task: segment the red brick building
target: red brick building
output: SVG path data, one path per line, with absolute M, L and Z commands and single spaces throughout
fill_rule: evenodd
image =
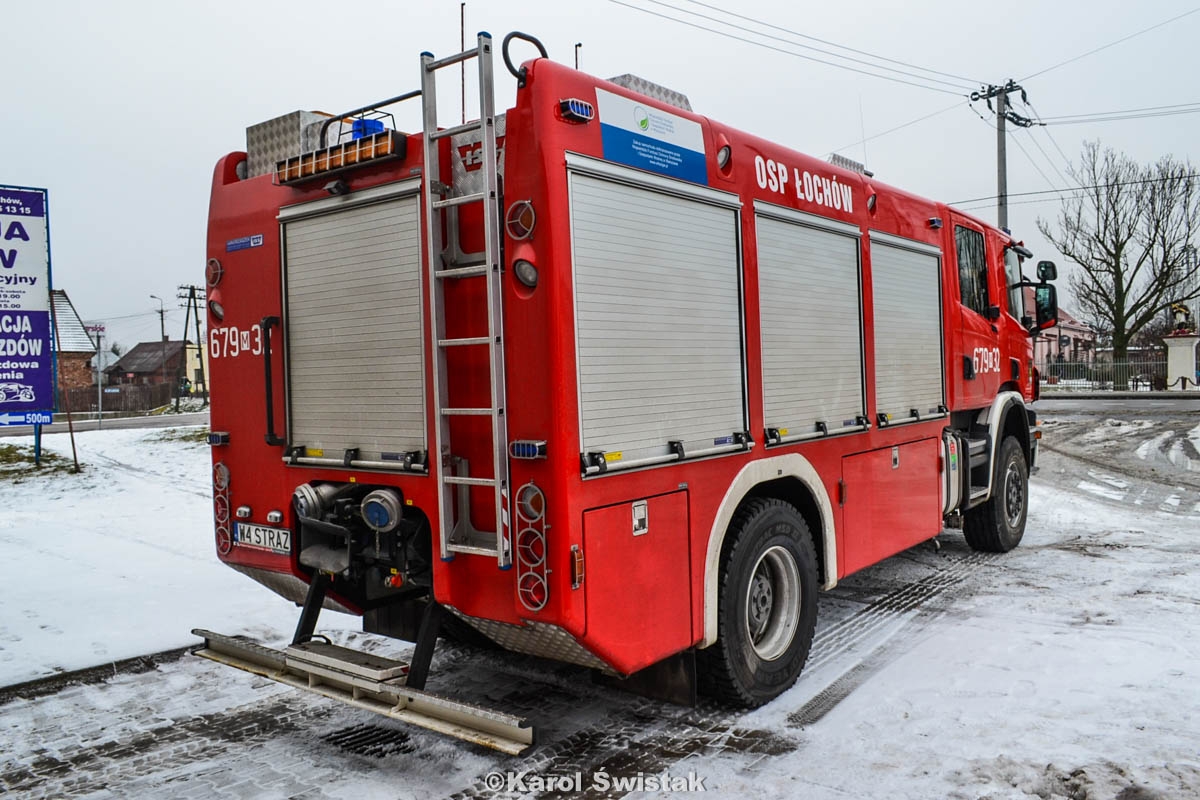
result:
M 52 344 L 57 352 L 58 374 L 58 384 L 60 391 L 94 386 L 94 376 L 89 362 L 96 356 L 96 344 L 86 330 L 70 299 L 64 290 L 51 290 L 56 325 L 55 340 Z

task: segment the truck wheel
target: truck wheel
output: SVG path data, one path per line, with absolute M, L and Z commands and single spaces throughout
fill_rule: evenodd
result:
M 808 525 L 793 506 L 778 499 L 756 498 L 746 501 L 734 516 L 724 547 L 718 589 L 718 639 L 713 645 L 697 652 L 702 690 L 723 702 L 745 708 L 758 707 L 780 695 L 797 680 L 809 652 L 816 622 L 818 578 L 816 555 Z
M 967 543 L 973 550 L 989 552 L 1007 552 L 1016 547 L 1022 539 L 1026 523 L 1028 506 L 1028 470 L 1023 450 L 1015 437 L 1008 436 L 1003 439 L 998 456 L 992 496 L 984 503 L 967 511 L 964 520 L 964 532 Z

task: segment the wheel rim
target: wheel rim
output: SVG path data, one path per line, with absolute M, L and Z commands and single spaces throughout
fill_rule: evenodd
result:
M 1007 522 L 1010 528 L 1017 528 L 1024 512 L 1024 495 L 1019 467 L 1016 463 L 1009 463 L 1005 477 L 1005 512 Z
M 792 553 L 780 545 L 765 551 L 758 559 L 747 588 L 745 623 L 747 637 L 758 657 L 766 662 L 776 659 L 785 653 L 792 641 L 799 623 L 801 608 L 801 584 L 798 566 Z

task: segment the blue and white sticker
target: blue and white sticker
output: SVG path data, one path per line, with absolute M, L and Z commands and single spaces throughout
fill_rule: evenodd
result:
M 256 234 L 254 235 L 241 237 L 227 241 L 226 246 L 227 253 L 261 246 L 264 244 L 264 234 Z
M 603 157 L 607 160 L 701 184 L 708 184 L 703 131 L 699 123 L 655 108 L 647 104 L 597 88 L 598 115 L 601 125 Z

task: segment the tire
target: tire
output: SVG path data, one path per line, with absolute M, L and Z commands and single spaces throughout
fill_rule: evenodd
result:
M 1000 553 L 1010 551 L 1020 543 L 1026 526 L 1028 507 L 1028 468 L 1023 450 L 1015 437 L 1008 436 L 1003 439 L 997 460 L 992 496 L 978 507 L 968 510 L 964 518 L 964 532 L 967 543 L 973 550 Z
M 803 518 L 793 506 L 779 499 L 755 498 L 746 501 L 733 517 L 723 549 L 718 588 L 718 639 L 709 647 L 696 652 L 701 690 L 726 704 L 748 709 L 763 705 L 794 685 L 810 652 L 817 614 L 818 569 L 812 536 Z

